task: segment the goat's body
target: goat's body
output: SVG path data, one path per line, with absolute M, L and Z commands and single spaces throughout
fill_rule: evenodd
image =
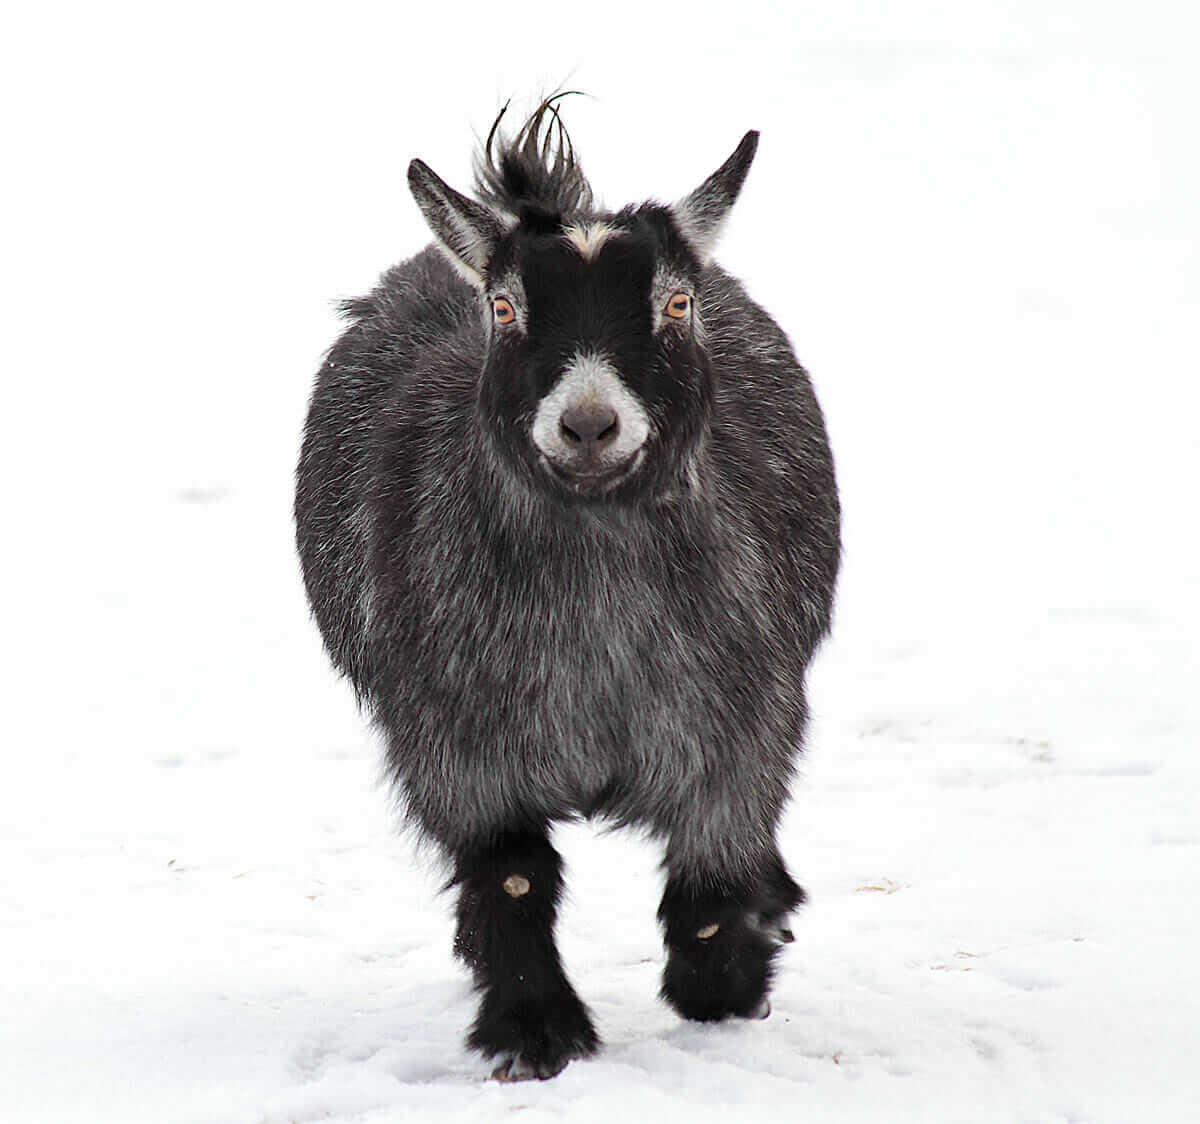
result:
M 351 680 L 385 738 L 392 777 L 411 818 L 451 861 L 459 890 L 456 950 L 473 970 L 483 998 L 468 1042 L 499 1061 L 500 1076 L 549 1076 L 599 1045 L 589 1014 L 565 976 L 552 936 L 563 873 L 549 834 L 555 821 L 589 815 L 644 828 L 664 842 L 667 881 L 659 913 L 668 949 L 662 995 L 688 1019 L 763 1014 L 777 948 L 791 937 L 786 918 L 803 900 L 774 838 L 805 729 L 805 668 L 829 624 L 839 552 L 838 500 L 823 420 L 809 381 L 775 322 L 709 260 L 718 227 L 739 191 L 757 142 L 752 132 L 718 171 L 674 208 L 652 203 L 599 214 L 551 101 L 496 156 L 489 138 L 476 201 L 458 194 L 418 160 L 410 166 L 410 185 L 440 244 L 389 271 L 372 293 L 345 306 L 352 322 L 317 376 L 298 472 L 296 530 L 308 596 L 333 661 Z M 559 128 L 557 150 L 540 131 Z
M 389 761 L 411 811 L 430 836 L 451 849 L 510 825 L 598 813 L 672 837 L 677 859 L 738 866 L 758 858 L 782 806 L 805 720 L 803 673 L 813 649 L 827 628 L 837 563 L 837 506 L 821 416 L 807 379 L 777 327 L 729 276 L 711 268 L 699 297 L 717 377 L 711 435 L 670 496 L 642 506 L 578 505 L 526 492 L 506 472 L 477 423 L 478 378 L 485 344 L 472 292 L 432 250 L 390 270 L 375 293 L 351 307 L 357 321 L 333 350 L 318 380 L 300 469 L 299 538 L 307 582 L 331 655 L 367 701 L 388 739 Z

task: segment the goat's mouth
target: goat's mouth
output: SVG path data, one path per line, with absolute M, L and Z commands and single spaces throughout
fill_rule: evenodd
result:
M 575 466 L 553 460 L 541 453 L 538 461 L 549 474 L 579 495 L 596 496 L 611 491 L 637 471 L 644 458 L 645 448 L 639 448 L 633 455 L 615 465 L 598 462 Z

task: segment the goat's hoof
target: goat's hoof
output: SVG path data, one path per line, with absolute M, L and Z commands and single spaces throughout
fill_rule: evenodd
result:
M 587 1010 L 572 990 L 567 988 L 552 998 L 537 1000 L 526 997 L 516 997 L 506 1001 L 493 990 L 485 993 L 478 1018 L 468 1038 L 468 1045 L 493 1061 L 492 1079 L 501 1082 L 545 1080 L 557 1075 L 573 1060 L 587 1057 L 597 1052 L 600 1042 Z
M 794 933 L 787 923 L 785 915 L 777 915 L 751 914 L 750 921 L 753 927 L 757 928 L 773 945 L 791 944 L 795 941 Z
M 772 1008 L 768 998 L 763 997 L 759 1004 L 743 1017 L 748 1020 L 764 1020 L 768 1018 L 772 1012 Z
M 519 1055 L 505 1058 L 491 1073 L 491 1079 L 501 1083 L 512 1083 L 531 1080 L 547 1080 L 559 1075 L 568 1063 L 566 1060 L 553 1064 L 531 1062 Z

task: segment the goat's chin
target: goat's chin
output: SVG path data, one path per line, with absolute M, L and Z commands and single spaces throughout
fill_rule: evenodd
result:
M 544 454 L 539 454 L 538 463 L 544 471 L 571 494 L 582 497 L 593 498 L 606 495 L 628 480 L 638 471 L 644 461 L 645 447 L 639 449 L 631 458 L 614 468 L 604 469 L 594 473 L 574 471 L 553 461 Z

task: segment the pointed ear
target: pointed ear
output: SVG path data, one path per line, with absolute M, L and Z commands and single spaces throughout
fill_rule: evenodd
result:
M 489 209 L 452 189 L 421 160 L 415 158 L 408 167 L 408 182 L 413 195 L 424 217 L 438 240 L 439 246 L 463 276 L 476 287 L 482 286 L 484 272 L 505 229 L 501 219 Z
M 737 148 L 721 167 L 685 198 L 676 203 L 671 209 L 680 232 L 703 263 L 710 261 L 723 223 L 742 187 L 756 151 L 760 133 L 753 130 L 746 133 Z

